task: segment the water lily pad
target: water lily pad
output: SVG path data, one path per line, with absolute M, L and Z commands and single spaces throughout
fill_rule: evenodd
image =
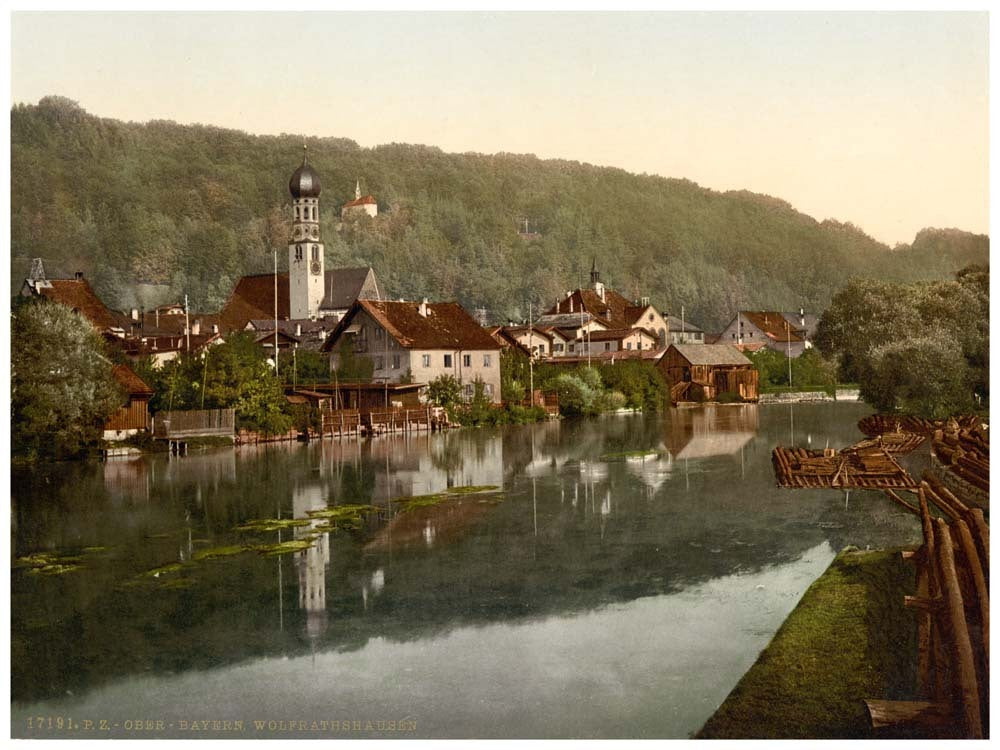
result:
M 82 553 L 87 554 L 101 554 L 105 552 L 109 551 L 109 548 L 102 546 L 90 546 L 82 548 Z
M 83 565 L 73 564 L 64 564 L 55 563 L 33 568 L 29 571 L 31 574 L 52 575 L 60 575 L 82 569 Z
M 232 545 L 199 550 L 193 553 L 192 559 L 196 561 L 232 556 L 248 551 L 250 548 L 243 545 Z
M 179 571 L 190 565 L 182 562 L 171 562 L 143 572 L 139 574 L 139 577 L 148 578 L 157 578 L 161 576 Z
M 12 566 L 16 568 L 30 568 L 32 572 L 40 572 L 46 568 L 68 567 L 74 569 L 81 567 L 82 557 L 78 556 L 60 555 L 56 553 L 50 553 L 42 552 L 29 555 L 16 559 Z M 50 574 L 61 571 L 51 570 L 46 573 Z
M 303 539 L 301 540 L 291 540 L 269 545 L 256 545 L 253 549 L 258 552 L 267 556 L 274 556 L 292 553 L 309 549 L 313 544 L 315 540 L 311 539 Z
M 291 518 L 287 519 L 254 519 L 236 527 L 235 531 L 252 532 L 271 532 L 283 529 L 299 527 L 309 525 L 310 521 L 307 519 L 300 519 Z

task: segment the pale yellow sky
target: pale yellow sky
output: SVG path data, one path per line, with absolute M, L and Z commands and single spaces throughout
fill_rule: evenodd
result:
M 747 189 L 777 196 L 818 219 L 850 221 L 886 243 L 907 242 L 925 225 L 988 233 L 988 16 L 984 13 L 493 13 L 77 14 L 16 12 L 12 19 L 12 99 L 31 103 L 50 93 L 71 97 L 94 114 L 130 120 L 168 119 L 239 128 L 257 133 L 299 133 L 352 138 L 365 147 L 394 141 L 436 145 L 447 151 L 526 152 L 687 179 L 715 189 Z

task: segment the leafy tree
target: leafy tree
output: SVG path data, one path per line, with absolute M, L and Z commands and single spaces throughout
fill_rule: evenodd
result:
M 284 383 L 295 383 L 301 386 L 312 383 L 327 383 L 330 379 L 330 365 L 328 355 L 314 350 L 299 348 L 293 353 L 289 350 L 281 351 L 279 355 L 279 374 Z
M 455 405 L 461 402 L 462 385 L 458 379 L 454 376 L 445 374 L 434 379 L 429 382 L 427 388 L 427 398 L 434 405 L 447 408 Z
M 374 362 L 370 357 L 357 355 L 354 351 L 351 342 L 345 336 L 337 348 L 337 360 L 338 364 L 335 373 L 337 380 L 344 382 L 364 382 L 371 381 L 374 373 Z
M 625 360 L 611 365 L 604 365 L 599 371 L 605 388 L 618 392 L 623 396 L 624 402 L 619 408 L 625 407 L 655 411 L 663 407 L 666 402 L 667 392 L 666 383 L 658 370 L 652 363 L 633 360 Z
M 816 342 L 827 354 L 840 357 L 841 375 L 860 383 L 862 397 L 882 409 L 904 408 L 927 417 L 969 408 L 974 396 L 988 399 L 989 300 L 988 295 L 988 269 L 974 266 L 956 273 L 956 281 L 895 285 L 854 281 L 835 296 L 833 302 L 821 319 Z
M 103 423 L 109 415 L 124 403 L 124 397 L 112 376 L 112 365 L 101 338 L 84 318 L 63 305 L 39 303 L 20 306 L 13 315 L 11 348 L 12 454 L 63 458 L 78 454 L 101 437 Z

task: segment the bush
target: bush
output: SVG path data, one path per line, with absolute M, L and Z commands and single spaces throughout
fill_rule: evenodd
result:
M 441 375 L 428 383 L 427 390 L 427 397 L 431 403 L 437 406 L 448 408 L 460 403 L 462 387 L 458 379 L 451 375 Z

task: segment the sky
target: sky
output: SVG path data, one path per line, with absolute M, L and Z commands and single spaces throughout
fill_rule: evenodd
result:
M 691 180 L 714 190 L 749 190 L 779 197 L 811 216 L 852 222 L 884 243 L 910 242 L 921 227 L 951 227 L 988 233 L 988 17 L 986 13 L 911 12 L 907 13 L 551 13 L 120 13 L 18 12 L 11 19 L 11 101 L 33 103 L 47 94 L 65 95 L 96 115 L 135 121 L 163 119 L 236 128 L 259 134 L 295 133 L 352 138 L 364 147 L 393 142 L 429 144 L 451 152 L 524 152 Z

